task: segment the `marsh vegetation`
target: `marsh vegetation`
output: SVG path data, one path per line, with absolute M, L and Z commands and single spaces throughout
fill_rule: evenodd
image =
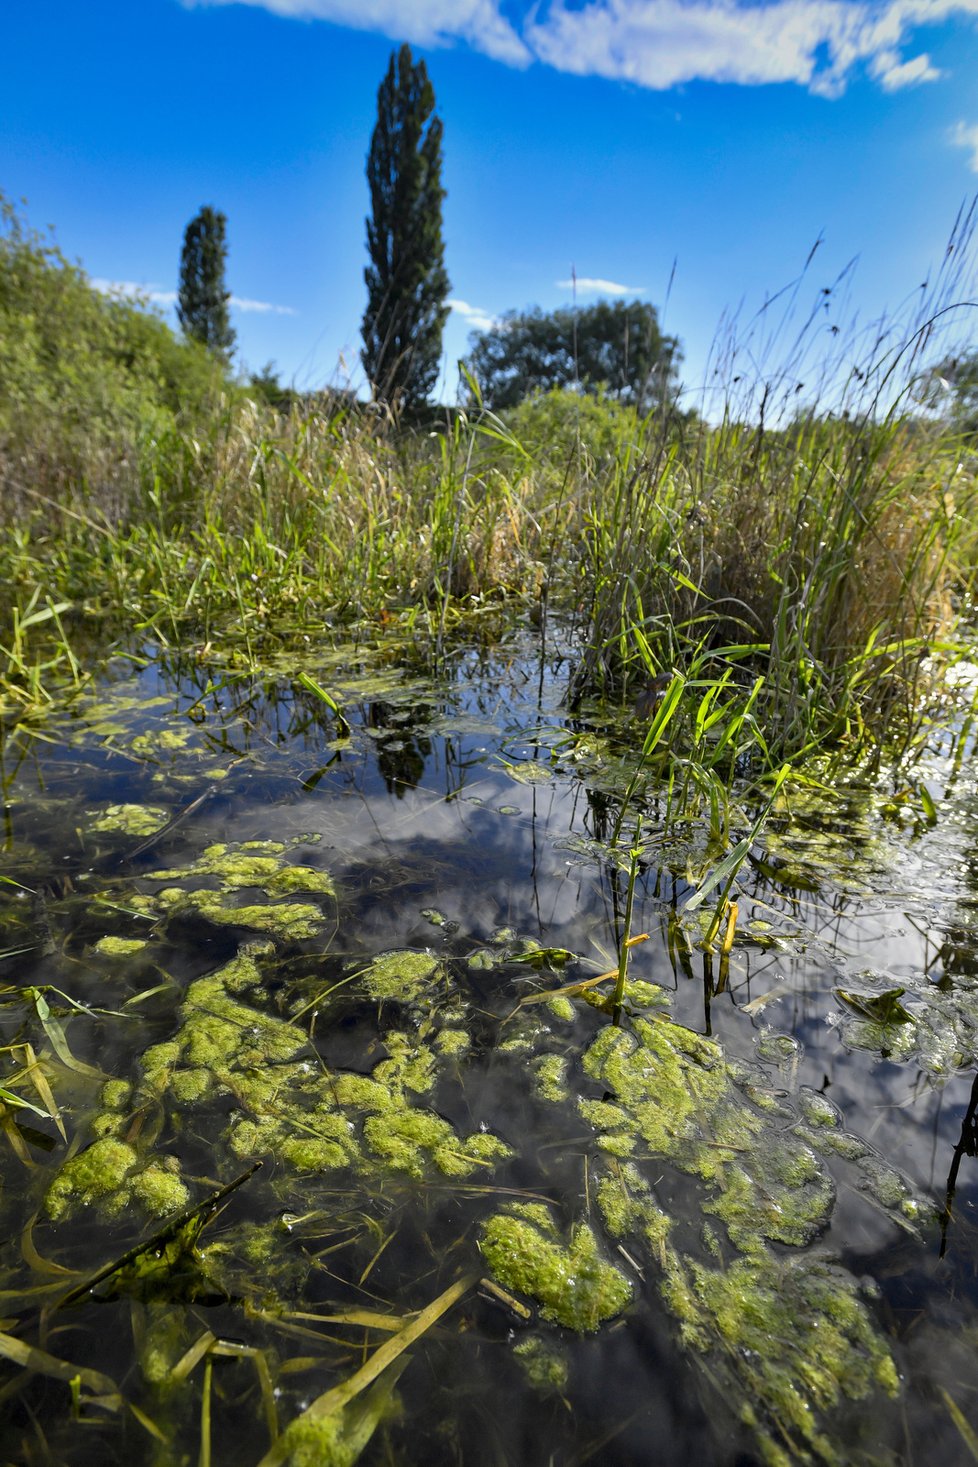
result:
M 10 213 L 3 245 L 0 566 L 8 594 L 0 642 L 2 1136 L 4 1452 L 24 1463 L 638 1462 L 738 1462 L 891 1463 L 978 1456 L 974 1387 L 976 983 L 973 591 L 976 460 L 967 435 L 920 407 L 921 347 L 954 282 L 937 280 L 927 308 L 858 348 L 819 313 L 786 354 L 764 346 L 769 317 L 718 355 L 730 389 L 723 412 L 638 411 L 601 395 L 550 392 L 497 417 L 469 381 L 469 406 L 405 424 L 333 393 L 274 407 L 129 303 L 105 300 Z M 798 393 L 814 368 L 825 397 Z

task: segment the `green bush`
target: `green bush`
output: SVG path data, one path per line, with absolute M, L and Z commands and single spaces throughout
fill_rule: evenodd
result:
M 99 293 L 80 268 L 68 262 L 52 241 L 28 229 L 13 205 L 0 194 L 0 479 L 5 517 L 18 514 L 27 499 L 47 494 L 63 500 L 66 491 L 82 494 L 114 519 L 129 505 L 142 480 L 147 452 L 176 428 L 211 415 L 226 385 L 222 366 L 197 344 L 180 340 L 159 316 L 141 304 Z
M 582 465 L 596 471 L 606 467 L 629 450 L 639 438 L 642 420 L 635 409 L 604 394 L 588 395 L 567 389 L 559 388 L 530 396 L 504 415 L 507 426 L 535 464 L 548 467 L 562 473 L 570 469 L 576 473 Z

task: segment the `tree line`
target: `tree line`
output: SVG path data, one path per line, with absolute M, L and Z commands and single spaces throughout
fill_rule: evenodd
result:
M 440 371 L 442 332 L 449 313 L 442 219 L 442 123 L 435 111 L 435 94 L 423 60 L 415 61 L 407 43 L 392 56 L 377 96 L 377 115 L 366 162 L 371 212 L 365 223 L 368 261 L 365 273 L 367 303 L 362 322 L 362 361 L 373 399 L 408 417 L 424 410 Z M 635 299 L 571 310 L 510 312 L 488 331 L 473 334 L 466 367 L 485 405 L 498 410 L 513 406 L 533 392 L 568 386 L 594 395 L 603 390 L 645 412 L 675 398 L 680 351 L 678 339 L 662 334 L 655 306 Z M 177 312 L 182 330 L 228 364 L 236 342 L 229 316 L 230 293 L 225 284 L 227 216 L 207 205 L 186 226 L 181 257 Z M 270 363 L 255 380 L 272 397 L 277 384 Z

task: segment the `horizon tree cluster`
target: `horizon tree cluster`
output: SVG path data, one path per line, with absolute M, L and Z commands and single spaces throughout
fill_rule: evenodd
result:
M 577 389 L 591 395 L 602 392 L 645 413 L 671 403 L 676 397 L 678 367 L 682 357 L 679 339 L 662 333 L 656 308 L 649 302 L 617 300 L 579 308 L 562 307 L 548 313 L 537 307 L 521 312 L 509 311 L 493 329 L 472 335 L 467 367 L 480 387 L 484 403 L 495 411 L 512 408 L 530 394 L 561 388 Z
M 377 95 L 377 116 L 365 165 L 372 212 L 365 222 L 368 263 L 364 273 L 368 299 L 362 320 L 362 362 L 372 397 L 398 416 L 415 417 L 428 403 L 441 369 L 442 334 L 449 312 L 442 220 L 442 123 L 435 111 L 435 94 L 423 60 L 414 61 L 409 44 L 392 53 Z M 655 306 L 637 299 L 545 312 L 538 307 L 508 312 L 493 329 L 472 335 L 466 366 L 490 409 L 512 408 L 529 395 L 563 387 L 594 394 L 602 391 L 644 413 L 675 401 L 681 350 L 678 338 L 662 334 Z M 236 343 L 228 311 L 231 295 L 225 284 L 227 216 L 207 205 L 186 225 L 181 258 L 177 314 L 183 331 L 228 365 Z M 282 388 L 270 362 L 252 381 L 272 405 L 290 402 L 295 395 Z

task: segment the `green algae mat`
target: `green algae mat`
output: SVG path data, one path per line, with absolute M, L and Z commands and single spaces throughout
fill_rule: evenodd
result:
M 30 1464 L 561 1464 L 892 1464 L 978 1460 L 978 1119 L 978 797 L 939 745 L 912 785 L 855 775 L 839 789 L 815 770 L 767 795 L 740 791 L 718 827 L 715 806 L 664 815 L 663 781 L 682 769 L 681 721 L 665 768 L 642 768 L 640 731 L 613 708 L 566 716 L 560 664 L 516 641 L 452 654 L 435 678 L 400 648 L 337 648 L 312 669 L 284 654 L 262 670 L 162 653 L 137 666 L 119 659 L 40 727 L 3 730 L 4 839 L 0 851 L 0 1192 L 4 1245 L 0 1311 L 0 1461 Z M 742 842 L 723 941 L 711 942 L 697 892 L 717 891 Z

